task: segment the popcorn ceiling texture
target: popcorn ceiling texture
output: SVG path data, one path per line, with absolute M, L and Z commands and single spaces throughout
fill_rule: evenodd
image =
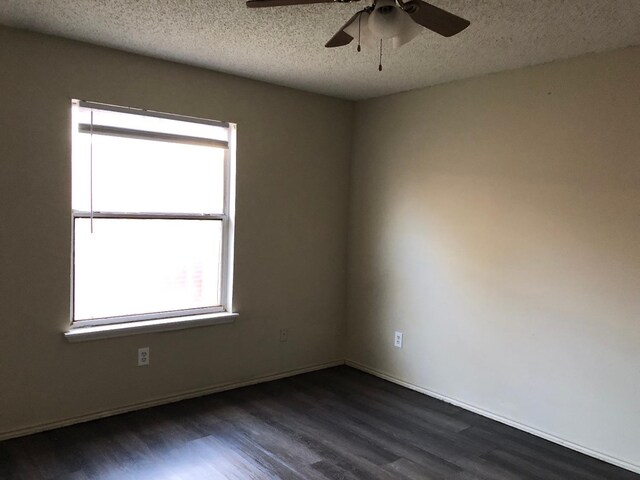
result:
M 378 72 L 378 52 L 371 51 L 356 53 L 354 43 L 346 47 L 327 49 L 323 45 L 351 15 L 365 5 L 365 1 L 348 4 L 321 4 L 248 10 L 241 0 L 1 0 L 0 5 L 0 24 L 52 34 L 300 89 L 348 99 L 370 98 L 464 78 L 566 58 L 590 52 L 600 51 L 640 44 L 640 0 L 432 0 L 433 4 L 469 19 L 472 25 L 459 35 L 448 39 L 426 30 L 411 42 L 397 51 L 387 46 L 383 59 L 384 71 Z

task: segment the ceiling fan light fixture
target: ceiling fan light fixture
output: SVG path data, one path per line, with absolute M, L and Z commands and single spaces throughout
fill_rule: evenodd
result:
M 393 48 L 398 48 L 412 40 L 422 31 L 423 27 L 415 23 L 408 14 L 396 6 L 394 0 L 378 0 L 375 10 L 371 12 L 363 10 L 342 30 L 366 50 L 379 50 L 380 40 L 386 40 L 391 39 Z M 381 13 L 375 13 L 382 6 Z
M 398 36 L 402 31 L 405 25 L 404 18 L 409 16 L 403 10 L 399 8 L 394 0 L 377 0 L 374 11 L 368 17 L 368 27 L 377 39 L 389 39 Z
M 348 26 L 343 29 L 343 31 L 355 39 L 363 48 L 368 49 L 376 48 L 377 44 L 376 36 L 372 32 L 369 27 L 369 21 L 370 15 L 367 11 L 362 11 Z
M 412 40 L 422 32 L 423 28 L 412 20 L 409 15 L 405 13 L 403 16 L 403 25 L 401 30 L 399 34 L 392 38 L 392 43 L 394 50 L 404 45 Z

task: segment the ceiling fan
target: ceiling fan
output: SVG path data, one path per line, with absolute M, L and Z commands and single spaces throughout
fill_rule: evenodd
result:
M 462 31 L 470 25 L 469 21 L 421 0 L 373 0 L 373 4 L 355 13 L 324 46 L 330 48 L 343 46 L 352 42 L 354 38 L 358 38 L 358 51 L 361 51 L 361 44 L 368 47 L 380 46 L 380 57 L 382 54 L 382 41 L 388 39 L 392 40 L 394 48 L 398 48 L 412 39 L 421 31 L 421 26 L 446 37 L 450 37 Z M 248 0 L 246 4 L 248 8 L 271 7 L 323 3 L 349 3 L 360 0 Z M 379 70 L 383 70 L 380 61 Z

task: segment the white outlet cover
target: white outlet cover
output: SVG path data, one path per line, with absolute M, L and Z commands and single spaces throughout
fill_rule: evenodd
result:
M 145 347 L 143 348 L 139 348 L 138 351 L 138 366 L 145 366 L 149 365 L 150 361 L 150 351 L 149 347 Z
M 394 347 L 398 348 L 402 348 L 403 338 L 403 333 L 401 332 L 396 331 L 394 334 Z
M 288 329 L 281 329 L 280 332 L 280 342 L 287 342 L 288 340 Z

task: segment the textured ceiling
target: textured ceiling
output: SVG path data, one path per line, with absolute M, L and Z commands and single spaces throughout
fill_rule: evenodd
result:
M 378 72 L 377 51 L 356 53 L 354 44 L 341 48 L 327 49 L 322 46 L 354 12 L 361 8 L 367 0 L 349 4 L 323 4 L 247 10 L 242 0 L 0 0 L 0 24 L 43 32 L 302 89 L 349 99 L 369 98 L 468 77 L 571 57 L 586 53 L 640 44 L 640 0 L 431 0 L 433 4 L 466 18 L 472 22 L 470 27 L 457 36 L 447 39 L 426 30 L 411 42 L 398 50 L 388 49 L 382 72 Z

